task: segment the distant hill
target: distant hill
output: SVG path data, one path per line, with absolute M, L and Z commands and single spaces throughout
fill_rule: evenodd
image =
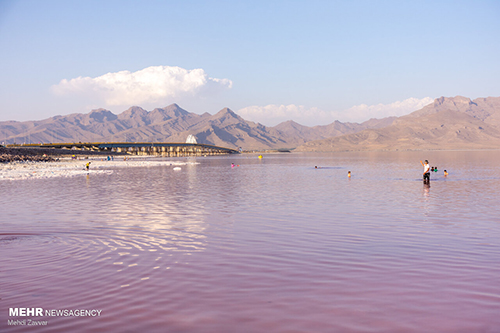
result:
M 405 150 L 450 149 L 500 149 L 500 97 L 479 98 L 474 100 L 460 96 L 452 98 L 443 97 L 435 99 L 434 103 L 410 114 L 394 119 L 390 125 L 380 128 L 368 128 L 356 133 L 307 142 L 296 149 L 298 151 L 345 151 L 368 150 Z
M 309 127 L 290 121 L 285 122 L 273 127 L 267 127 L 261 124 L 247 121 L 226 107 L 214 115 L 207 113 L 200 115 L 186 111 L 176 104 L 161 108 L 157 108 L 149 112 L 137 106 L 132 107 L 117 115 L 105 109 L 96 109 L 87 114 L 72 114 L 64 116 L 56 116 L 44 120 L 20 122 L 12 121 L 0 122 L 0 140 L 8 143 L 71 142 L 185 142 L 188 135 L 194 135 L 199 143 L 213 144 L 230 148 L 261 149 L 294 148 L 309 141 L 328 138 L 349 133 L 354 133 L 369 128 L 377 128 L 384 124 L 392 123 L 395 118 L 388 118 L 380 120 L 372 119 L 362 124 L 352 123 L 343 123 L 336 121 L 330 125 Z

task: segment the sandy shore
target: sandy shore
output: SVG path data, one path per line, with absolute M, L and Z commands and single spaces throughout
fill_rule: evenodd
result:
M 195 162 L 189 162 L 160 160 L 156 157 L 128 157 L 125 161 L 123 156 L 114 156 L 114 159 L 109 161 L 100 156 L 94 156 L 87 159 L 71 159 L 71 157 L 63 157 L 56 161 L 43 162 L 35 161 L 19 161 L 7 163 L 0 163 L 0 180 L 40 179 L 45 178 L 83 176 L 89 174 L 112 174 L 114 169 L 122 167 L 140 167 L 163 166 L 169 166 L 172 168 L 190 164 L 198 164 Z M 90 171 L 85 171 L 85 164 L 90 161 Z

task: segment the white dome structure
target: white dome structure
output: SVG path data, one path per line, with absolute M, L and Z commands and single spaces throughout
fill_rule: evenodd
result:
M 197 144 L 197 141 L 195 136 L 191 135 L 189 135 L 186 140 L 186 143 L 195 144 Z

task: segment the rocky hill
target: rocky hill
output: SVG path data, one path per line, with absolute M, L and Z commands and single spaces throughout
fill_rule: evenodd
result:
M 408 115 L 397 118 L 388 126 L 380 128 L 370 128 L 356 133 L 308 142 L 298 147 L 296 151 L 344 151 L 367 150 L 411 150 L 444 149 L 500 149 L 500 97 L 479 98 L 474 100 L 460 96 L 452 98 L 440 97 L 431 104 Z

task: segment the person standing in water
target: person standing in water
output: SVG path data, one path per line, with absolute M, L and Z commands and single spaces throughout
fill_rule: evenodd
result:
M 420 162 L 424 168 L 423 176 L 423 180 L 424 184 L 429 184 L 430 182 L 430 167 L 428 161 L 429 160 L 425 160 L 423 164 L 421 160 Z
M 89 171 L 90 164 L 91 162 L 90 161 L 86 163 L 86 171 Z

